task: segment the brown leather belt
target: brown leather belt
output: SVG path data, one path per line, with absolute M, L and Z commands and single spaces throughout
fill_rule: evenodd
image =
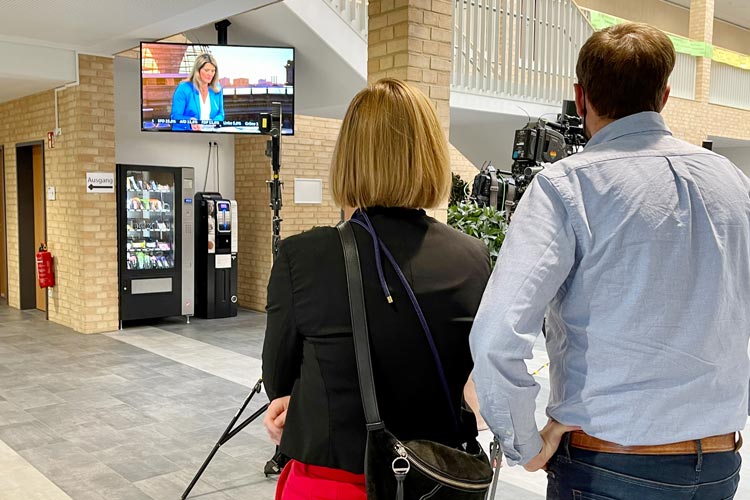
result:
M 685 441 L 661 445 L 633 446 L 625 446 L 593 437 L 581 431 L 571 431 L 570 436 L 570 446 L 580 449 L 599 452 L 618 454 L 661 455 L 672 455 L 693 454 L 697 453 L 697 447 L 696 440 Z M 742 444 L 742 436 L 738 433 L 739 439 L 735 441 L 735 433 L 729 433 L 700 439 L 702 453 L 710 453 L 738 451 Z

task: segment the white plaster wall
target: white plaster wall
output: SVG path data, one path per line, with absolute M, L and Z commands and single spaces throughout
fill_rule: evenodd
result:
M 115 57 L 114 65 L 115 105 L 115 159 L 117 163 L 160 166 L 193 167 L 195 171 L 196 191 L 203 191 L 210 142 L 218 143 L 219 186 L 218 191 L 227 198 L 234 198 L 234 135 L 214 133 L 201 134 L 197 133 L 165 133 L 144 132 L 140 131 L 140 64 L 138 60 L 124 57 Z M 216 153 L 215 148 L 212 153 L 211 166 L 206 191 L 216 191 L 215 172 L 215 163 Z

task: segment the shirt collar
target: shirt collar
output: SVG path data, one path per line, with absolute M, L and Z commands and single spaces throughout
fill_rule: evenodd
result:
M 641 112 L 618 119 L 599 130 L 586 144 L 586 148 L 594 146 L 598 144 L 611 141 L 627 135 L 648 132 L 660 132 L 671 135 L 672 134 L 659 113 L 651 111 Z

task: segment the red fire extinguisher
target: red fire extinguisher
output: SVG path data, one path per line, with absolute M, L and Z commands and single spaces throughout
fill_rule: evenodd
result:
M 39 250 L 36 254 L 36 259 L 38 276 L 38 280 L 40 288 L 55 287 L 55 280 L 53 264 L 53 259 L 50 253 L 47 249 L 46 244 L 42 243 L 39 248 Z

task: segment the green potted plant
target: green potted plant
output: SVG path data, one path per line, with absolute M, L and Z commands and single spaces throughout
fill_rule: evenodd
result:
M 449 225 L 465 233 L 482 240 L 489 248 L 493 268 L 503 241 L 508 225 L 505 218 L 504 213 L 491 206 L 479 207 L 476 203 L 469 201 L 461 201 L 448 207 L 447 221 Z

